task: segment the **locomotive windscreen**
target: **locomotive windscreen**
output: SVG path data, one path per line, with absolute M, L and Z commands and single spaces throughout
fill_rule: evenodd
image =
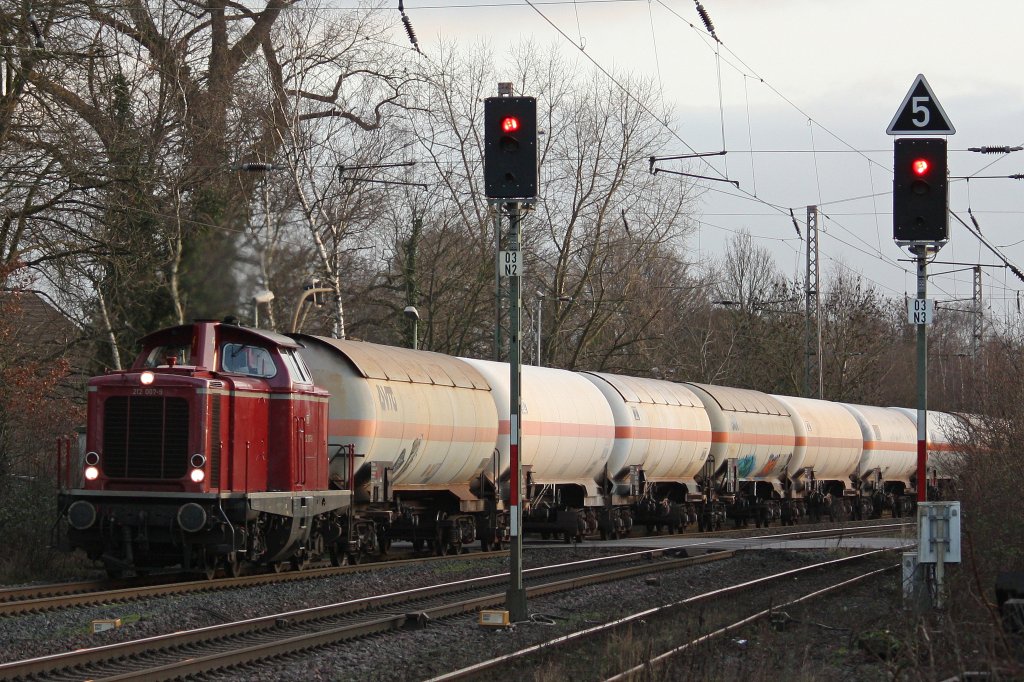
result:
M 171 397 L 111 396 L 104 402 L 103 469 L 107 477 L 115 478 L 177 479 L 183 477 L 187 471 L 189 419 L 188 402 L 183 398 Z

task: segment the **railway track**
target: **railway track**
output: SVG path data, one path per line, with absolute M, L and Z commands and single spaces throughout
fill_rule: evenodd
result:
M 597 625 L 555 637 L 534 645 L 432 678 L 428 682 L 453 682 L 457 680 L 520 679 L 556 659 L 574 661 L 572 672 L 575 678 L 624 682 L 641 679 L 673 679 L 700 678 L 700 674 L 678 665 L 678 659 L 690 653 L 697 647 L 766 619 L 785 627 L 790 618 L 785 610 L 835 591 L 848 589 L 864 581 L 875 580 L 898 569 L 900 564 L 895 562 L 879 567 L 864 568 L 856 565 L 884 556 L 889 550 L 875 550 L 843 558 L 825 561 L 744 581 L 664 605 L 640 611 Z M 640 656 L 618 653 L 609 656 L 608 651 L 616 651 L 616 644 L 636 638 L 634 649 L 644 653 Z M 794 599 L 792 586 L 798 579 L 804 594 Z M 615 667 L 624 656 L 631 664 Z
M 180 580 L 169 582 L 152 577 L 135 582 L 118 580 L 112 589 L 110 580 L 99 580 L 26 587 L 0 591 L 0 617 L 42 612 L 87 605 L 120 603 L 150 598 L 240 588 L 260 585 L 311 580 L 326 577 L 372 571 L 384 565 L 393 566 L 424 564 L 446 560 L 470 560 L 507 556 L 507 551 L 473 552 L 455 556 L 438 557 L 434 556 L 394 560 L 337 567 L 329 567 L 206 580 Z
M 283 613 L 187 631 L 0 665 L 0 678 L 73 679 L 163 680 L 179 678 L 330 645 L 350 639 L 396 630 L 503 604 L 509 575 L 505 573 Z M 524 570 L 524 581 L 529 597 L 576 589 L 583 586 L 676 569 L 733 556 L 729 551 L 691 557 L 664 550 L 651 550 Z
M 351 566 L 331 567 L 205 580 L 193 580 L 177 575 L 169 575 L 111 581 L 104 579 L 13 588 L 0 590 L 0 617 L 99 604 L 120 603 L 150 598 L 239 588 L 258 585 L 307 580 L 374 570 L 384 565 L 395 566 L 436 562 L 454 558 L 430 556 L 388 560 Z M 780 532 L 776 529 L 729 529 L 711 533 L 688 533 L 660 536 L 640 536 L 592 545 L 597 547 L 628 545 L 631 540 L 648 540 L 697 538 L 712 544 L 724 538 L 775 538 L 785 540 L 832 537 L 838 534 L 851 537 L 887 532 L 898 532 L 910 526 L 910 521 L 892 520 L 823 524 L 823 528 L 810 528 Z M 453 557 L 468 560 L 507 556 L 507 551 L 487 552 L 474 551 Z M 549 542 L 537 541 L 537 546 L 561 546 L 559 541 Z

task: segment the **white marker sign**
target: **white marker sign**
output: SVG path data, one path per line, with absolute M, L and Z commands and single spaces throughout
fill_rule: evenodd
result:
M 501 276 L 507 277 L 522 276 L 523 273 L 521 251 L 514 251 L 504 250 L 499 253 L 498 271 Z
M 933 299 L 907 299 L 908 317 L 908 323 L 914 325 L 929 325 L 933 322 L 935 305 Z

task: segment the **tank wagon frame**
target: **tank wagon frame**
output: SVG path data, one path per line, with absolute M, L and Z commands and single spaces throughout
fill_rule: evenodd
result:
M 486 550 L 508 542 L 509 446 L 509 370 L 505 364 L 361 342 L 299 334 L 288 336 L 221 322 L 203 321 L 150 333 L 131 368 L 91 379 L 83 453 L 59 492 L 61 544 L 103 561 L 111 575 L 175 565 L 209 575 L 221 569 L 237 574 L 247 565 L 300 567 L 323 559 L 338 564 L 386 552 L 392 542 L 403 540 L 443 555 L 477 542 Z M 724 523 L 791 524 L 805 517 L 866 517 L 890 509 L 896 516 L 912 511 L 916 480 L 916 412 L 841 404 L 718 386 L 529 366 L 522 373 L 524 532 L 570 539 L 620 537 L 643 525 L 648 532 L 720 528 Z M 928 473 L 938 486 L 951 475 L 951 444 L 943 433 L 960 421 L 954 416 L 930 412 L 929 432 L 937 466 Z

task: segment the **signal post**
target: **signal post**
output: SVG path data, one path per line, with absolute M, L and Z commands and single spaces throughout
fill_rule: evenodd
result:
M 893 234 L 897 245 L 905 247 L 915 256 L 917 267 L 917 298 L 908 302 L 908 322 L 917 326 L 917 487 L 918 547 L 917 556 L 904 555 L 904 595 L 915 601 L 928 601 L 934 596 L 933 606 L 941 607 L 943 598 L 943 563 L 959 560 L 959 503 L 928 503 L 927 404 L 927 325 L 932 323 L 935 303 L 927 298 L 927 264 L 948 241 L 948 167 L 946 138 L 932 137 L 914 138 L 900 137 L 894 141 Z M 956 132 L 923 75 L 919 73 L 886 131 L 889 135 L 950 135 Z M 927 578 L 934 586 L 934 592 L 924 589 L 926 580 L 919 566 L 928 567 Z
M 509 513 L 510 517 L 510 583 L 505 596 L 511 622 L 524 621 L 528 617 L 526 597 L 522 576 L 522 521 L 523 487 L 521 461 L 521 388 L 522 354 L 521 325 L 523 259 L 521 249 L 521 224 L 524 208 L 534 204 L 537 196 L 537 146 L 536 101 L 534 97 L 514 97 L 510 83 L 500 83 L 499 96 L 485 99 L 484 117 L 485 133 L 484 166 L 485 194 L 497 212 L 497 279 L 508 278 L 509 286 L 510 445 Z M 502 209 L 508 217 L 509 228 L 505 250 L 500 249 L 500 228 Z

